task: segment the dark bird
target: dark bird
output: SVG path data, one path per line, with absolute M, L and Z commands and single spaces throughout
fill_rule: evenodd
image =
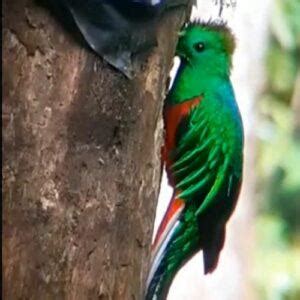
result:
M 136 54 L 146 51 L 157 44 L 156 35 L 158 22 L 167 10 L 180 6 L 187 5 L 193 0 L 84 0 L 50 0 L 58 4 L 62 4 L 72 18 L 88 45 L 92 49 L 109 63 L 125 74 L 129 79 L 133 76 L 138 66 L 134 61 Z

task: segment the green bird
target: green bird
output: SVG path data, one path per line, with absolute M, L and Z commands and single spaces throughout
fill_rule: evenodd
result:
M 165 162 L 169 183 L 175 190 L 166 213 L 161 223 L 153 245 L 152 262 L 148 278 L 145 300 L 166 299 L 172 280 L 179 269 L 198 251 L 203 250 L 204 270 L 205 274 L 213 272 L 217 265 L 220 253 L 223 247 L 225 238 L 226 224 L 236 205 L 242 181 L 243 157 L 243 127 L 241 118 L 230 79 L 231 61 L 235 45 L 234 37 L 225 23 L 210 22 L 206 23 L 198 21 L 187 25 L 180 34 L 176 54 L 182 59 L 172 87 L 166 99 L 164 110 L 165 134 L 165 143 L 162 155 Z

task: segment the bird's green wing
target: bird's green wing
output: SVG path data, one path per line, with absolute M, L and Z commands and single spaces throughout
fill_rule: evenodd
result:
M 211 205 L 218 201 L 226 201 L 220 198 L 220 192 L 226 186 L 227 190 L 226 194 L 231 194 L 229 190 L 234 188 L 233 183 L 237 181 L 231 177 L 236 175 L 231 173 L 234 168 L 231 164 L 231 154 L 229 145 L 225 135 L 223 135 L 223 130 L 210 123 L 209 116 L 202 111 L 201 107 L 197 107 L 192 110 L 187 118 L 182 122 L 178 128 L 177 143 L 176 149 L 171 153 L 173 163 L 171 167 L 175 182 L 175 189 L 179 199 L 183 199 L 188 202 L 190 198 L 197 203 L 196 215 L 199 215 Z M 224 194 L 223 198 L 229 197 Z

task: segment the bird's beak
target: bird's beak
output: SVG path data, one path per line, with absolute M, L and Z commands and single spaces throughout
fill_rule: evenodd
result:
M 181 37 L 185 35 L 187 33 L 185 32 L 187 31 L 183 30 L 179 32 L 178 31 L 178 36 Z
M 186 31 L 184 29 L 180 31 L 179 30 L 178 35 L 179 38 L 176 50 L 176 55 L 181 56 L 180 53 L 180 48 L 179 50 L 181 42 L 180 38 L 181 39 L 184 35 L 185 37 Z
M 179 57 L 180 57 L 180 59 L 187 61 L 187 59 L 182 48 L 184 46 L 182 45 L 183 41 L 182 39 L 186 34 L 186 29 L 185 31 L 184 29 L 179 32 L 178 31 L 178 36 L 179 38 L 178 43 L 176 49 L 175 55 Z

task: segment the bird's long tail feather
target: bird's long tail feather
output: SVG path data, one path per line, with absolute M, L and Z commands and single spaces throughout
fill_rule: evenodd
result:
M 152 294 L 156 285 L 158 284 L 159 278 L 157 275 L 158 270 L 165 253 L 168 243 L 171 239 L 175 231 L 179 224 L 179 218 L 183 209 L 185 205 L 184 201 L 178 198 L 174 195 L 171 200 L 167 210 L 158 229 L 152 248 L 151 266 L 147 282 L 147 294 L 146 299 L 154 299 Z M 151 292 L 148 290 L 151 286 Z

